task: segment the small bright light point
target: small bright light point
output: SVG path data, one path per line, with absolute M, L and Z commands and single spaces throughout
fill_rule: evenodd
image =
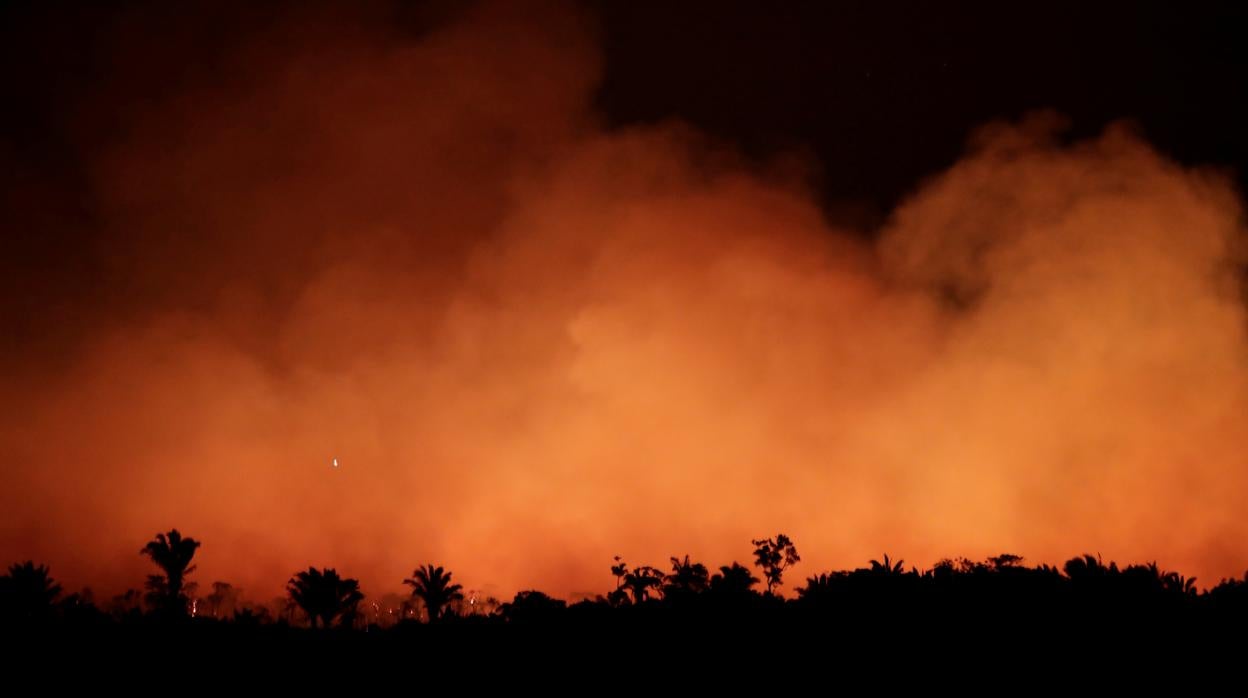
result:
M 339 467 L 338 459 L 337 458 L 333 458 L 332 462 L 332 466 L 335 468 Z

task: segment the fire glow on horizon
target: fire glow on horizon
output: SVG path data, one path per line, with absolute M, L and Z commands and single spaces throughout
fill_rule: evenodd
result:
M 786 531 L 804 553 L 796 575 L 859 564 L 887 549 L 923 566 L 947 555 L 1017 554 L 1052 563 L 1087 551 L 1122 560 L 1155 560 L 1211 583 L 1248 565 L 1247 342 L 1238 275 L 1244 261 L 1241 201 L 1220 175 L 1170 164 L 1124 127 L 1069 146 L 1052 116 L 981 129 L 961 161 L 915 190 L 879 231 L 841 230 L 827 223 L 816 200 L 786 168 L 747 167 L 725 148 L 676 123 L 609 132 L 590 107 L 599 65 L 592 24 L 562 5 L 537 12 L 487 4 L 415 42 L 366 24 L 265 34 L 241 45 L 219 81 L 197 85 L 135 113 L 125 142 L 92 157 L 89 179 L 95 212 L 106 228 L 109 254 L 99 272 L 117 287 L 79 327 L 69 361 L 53 367 L 33 348 L 3 368 L 13 391 L 0 410 L 0 444 L 11 457 L 0 493 L 0 554 L 47 561 L 66 582 L 137 587 L 146 571 L 136 546 L 173 525 L 202 541 L 198 576 L 276 592 L 294 570 L 325 564 L 387 590 L 422 562 L 444 564 L 468 585 L 562 593 L 608 589 L 612 554 L 648 564 L 686 553 L 713 565 L 749 560 L 750 538 Z

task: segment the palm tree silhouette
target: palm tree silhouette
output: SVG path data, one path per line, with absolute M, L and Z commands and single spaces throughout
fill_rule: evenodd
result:
M 847 578 L 844 573 L 831 572 L 833 573 L 821 573 L 807 578 L 805 587 L 795 588 L 799 599 L 808 602 L 819 602 L 833 597 L 838 587 Z
M 1177 572 L 1169 572 L 1161 577 L 1162 588 L 1168 592 L 1180 594 L 1186 596 L 1194 596 L 1198 593 L 1195 585 L 1196 577 L 1185 577 Z
M 1073 581 L 1101 579 L 1115 575 L 1119 573 L 1116 563 L 1112 562 L 1107 566 L 1102 563 L 1099 555 L 1084 554 L 1083 556 L 1070 559 L 1064 564 L 1063 569 L 1067 576 Z
M 639 604 L 647 600 L 652 589 L 660 589 L 664 579 L 664 574 L 656 568 L 649 566 L 639 566 L 625 575 L 623 586 L 631 595 L 634 604 Z
M 6 575 L 0 576 L 0 613 L 7 619 L 23 621 L 43 620 L 51 616 L 56 599 L 60 594 L 62 589 L 50 576 L 48 567 L 44 565 L 37 566 L 30 560 L 23 563 L 11 565 Z
M 183 537 L 177 529 L 173 529 L 166 534 L 161 532 L 141 550 L 139 554 L 148 556 L 163 571 L 163 575 L 149 575 L 147 585 L 149 590 L 148 599 L 151 604 L 161 610 L 177 616 L 187 615 L 187 588 L 185 577 L 196 569 L 190 563 L 201 543 L 189 537 Z
M 886 553 L 883 557 L 883 562 L 874 559 L 870 560 L 871 572 L 888 576 L 894 576 L 903 574 L 904 567 L 904 560 L 897 560 L 894 564 Z
M 445 618 L 450 611 L 450 605 L 454 602 L 463 600 L 462 585 L 451 583 L 452 574 L 441 567 L 428 564 L 415 569 L 411 578 L 404 579 L 403 583 L 412 587 L 412 595 L 421 599 L 425 606 L 430 623 L 437 622 Z
M 359 603 L 364 598 L 359 589 L 358 580 L 340 577 L 334 568 L 327 568 L 322 571 L 310 566 L 306 571 L 298 572 L 289 580 L 287 590 L 290 598 L 308 616 L 311 627 L 315 628 L 319 618 L 322 628 L 328 628 L 336 618 L 345 620 L 353 616 Z
M 709 585 L 709 574 L 705 565 L 692 562 L 689 555 L 685 555 L 683 559 L 674 557 L 670 558 L 673 571 L 665 576 L 663 586 L 663 591 L 665 598 L 693 595 L 705 591 Z

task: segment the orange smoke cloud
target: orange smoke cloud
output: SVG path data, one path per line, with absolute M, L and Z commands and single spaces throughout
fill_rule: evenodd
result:
M 3 369 L 15 393 L 0 408 L 0 440 L 9 464 L 0 477 L 0 557 L 46 560 L 71 585 L 138 586 L 145 571 L 138 547 L 172 525 L 202 540 L 198 580 L 231 579 L 263 599 L 306 565 L 333 565 L 374 591 L 392 590 L 420 562 L 444 563 L 470 588 L 543 588 L 558 594 L 605 590 L 612 554 L 643 564 L 686 552 L 714 564 L 748 560 L 750 538 L 786 531 L 804 555 L 796 574 L 856 565 L 886 550 L 923 566 L 945 555 L 1013 553 L 1053 562 L 1086 551 L 1180 568 L 1211 582 L 1248 565 L 1248 466 L 1244 459 L 1248 345 L 1239 277 L 1244 258 L 1241 204 L 1223 177 L 1171 164 L 1120 126 L 1089 142 L 1063 145 L 1051 116 L 981 130 L 964 159 L 908 197 L 881 232 L 835 229 L 800 182 L 741 164 L 728 150 L 676 124 L 610 132 L 599 124 L 590 105 L 599 65 L 592 22 L 563 6 L 518 9 L 489 4 L 414 36 L 361 23 L 280 22 L 229 51 L 214 79 L 128 113 L 126 134 L 91 162 L 92 203 L 106 227 L 98 260 L 107 286 L 65 362 L 53 364 L 28 351 Z

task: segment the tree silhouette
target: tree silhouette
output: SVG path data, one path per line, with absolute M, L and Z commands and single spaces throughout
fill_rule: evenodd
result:
M 1164 589 L 1164 574 L 1154 562 L 1146 565 L 1128 565 L 1122 570 L 1121 579 L 1117 580 L 1119 589 L 1137 596 L 1161 593 Z
M 808 577 L 805 586 L 796 588 L 799 599 L 805 600 L 809 600 L 831 594 L 835 590 L 838 579 L 837 573 L 821 573 L 816 575 Z
M 1168 572 L 1161 577 L 1162 587 L 1165 591 L 1172 593 L 1180 594 L 1184 596 L 1194 596 L 1198 593 L 1195 585 L 1196 577 L 1186 577 L 1176 572 Z
M 647 600 L 652 590 L 660 590 L 664 579 L 664 574 L 656 568 L 649 566 L 641 566 L 625 574 L 623 587 L 628 590 L 634 604 L 640 604 Z
M 615 563 L 611 567 L 611 572 L 616 580 L 616 587 L 607 595 L 607 599 L 610 604 L 614 606 L 626 605 L 629 601 L 628 590 L 624 588 L 624 581 L 629 573 L 629 569 L 627 564 L 618 554 L 613 558 Z
M 1242 579 L 1224 578 L 1204 595 L 1204 599 L 1215 607 L 1222 609 L 1240 609 L 1241 613 L 1248 612 L 1248 571 L 1244 572 Z
M 1107 597 L 1111 592 L 1121 574 L 1116 564 L 1112 561 L 1108 566 L 1103 564 L 1099 556 L 1084 554 L 1083 556 L 1070 559 L 1063 565 L 1063 570 L 1070 581 L 1072 589 L 1083 594 L 1088 594 L 1096 598 Z
M 783 574 L 799 559 L 792 541 L 784 535 L 755 542 L 755 556 L 770 582 L 766 596 L 756 591 L 760 581 L 749 567 L 736 563 L 719 567 L 714 575 L 688 555 L 671 558 L 668 573 L 646 565 L 632 569 L 618 556 L 611 568 L 617 583 L 609 598 L 588 595 L 572 603 L 533 590 L 518 592 L 512 602 L 480 601 L 478 592 L 463 593 L 448 571 L 430 564 L 420 567 L 405 581 L 412 594 L 381 596 L 364 617 L 358 580 L 341 578 L 335 570 L 310 568 L 291 577 L 284 595 L 265 608 L 242 602 L 241 592 L 223 581 L 212 584 L 212 593 L 199 599 L 199 613 L 218 620 L 170 626 L 178 637 L 236 638 L 292 636 L 289 626 L 296 614 L 306 615 L 310 628 L 361 628 L 394 637 L 407 633 L 412 626 L 395 622 L 423 606 L 431 622 L 441 623 L 454 614 L 466 625 L 516 624 L 574 629 L 652 624 L 657 629 L 721 620 L 735 622 L 772 621 L 776 629 L 807 617 L 815 621 L 809 628 L 846 633 L 892 627 L 898 623 L 955 625 L 992 632 L 1051 633 L 1056 640 L 1087 618 L 1101 618 L 1108 629 L 1190 629 L 1217 634 L 1238 626 L 1248 615 L 1248 578 L 1223 580 L 1211 589 L 1199 590 L 1194 578 L 1161 569 L 1156 562 L 1123 566 L 1090 554 L 1067 560 L 1061 569 L 1045 564 L 1027 567 L 1018 555 L 1004 554 L 984 559 L 946 558 L 922 572 L 886 555 L 854 570 L 831 570 L 807 577 L 790 600 L 778 595 Z M 142 591 L 131 590 L 98 609 L 89 588 L 65 597 L 45 566 L 28 561 L 10 566 L 0 578 L 0 632 L 16 627 L 16 637 L 40 637 L 44 630 L 31 621 L 56 620 L 48 629 L 73 631 L 113 626 L 119 636 L 145 624 Z M 153 576 L 149 588 L 160 602 L 154 608 L 185 614 L 193 556 L 199 544 L 175 531 L 159 535 L 143 550 L 166 574 Z M 327 641 L 337 642 L 341 633 L 326 634 Z
M 166 533 L 158 533 L 139 553 L 148 556 L 162 571 L 164 575 L 150 575 L 147 580 L 148 600 L 151 605 L 162 612 L 181 617 L 187 615 L 188 588 L 184 578 L 196 569 L 190 562 L 201 543 L 189 537 L 183 537 L 176 528 Z
M 987 561 L 995 571 L 1000 571 L 1004 569 L 1016 568 L 1020 567 L 1024 557 L 1008 553 L 1004 553 L 999 555 L 987 558 Z
M 784 570 L 798 562 L 800 558 L 793 543 L 786 535 L 781 533 L 774 538 L 753 540 L 752 542 L 756 547 L 754 552 L 755 558 L 755 563 L 763 572 L 768 594 L 773 594 L 773 588 L 782 584 L 782 577 Z
M 142 611 L 142 600 L 143 594 L 140 590 L 131 588 L 122 593 L 117 595 L 112 598 L 110 612 L 119 619 L 141 615 Z
M 1116 563 L 1111 562 L 1109 566 L 1105 566 L 1101 561 L 1099 556 L 1094 556 L 1090 554 L 1084 554 L 1083 556 L 1070 559 L 1065 564 L 1063 569 L 1067 576 L 1074 580 L 1087 580 L 1098 579 L 1118 574 L 1118 569 Z
M 759 579 L 753 575 L 750 569 L 734 561 L 731 566 L 721 566 L 718 572 L 710 578 L 709 587 L 712 592 L 727 594 L 747 594 L 752 591 L 752 587 L 759 583 Z
M 241 591 L 229 583 L 215 580 L 212 584 L 212 592 L 203 599 L 207 615 L 216 618 L 226 618 L 233 615 L 238 604 Z
M 904 567 L 904 560 L 897 560 L 894 564 L 886 553 L 883 557 L 883 562 L 874 559 L 870 560 L 871 570 L 874 573 L 890 576 L 895 576 L 903 574 Z
M 327 568 L 322 571 L 310 566 L 306 571 L 297 572 L 289 581 L 287 589 L 290 600 L 305 612 L 311 625 L 315 629 L 319 618 L 322 628 L 329 628 L 336 619 L 347 620 L 353 617 L 360 601 L 364 598 L 359 589 L 358 580 L 340 577 L 334 568 Z
M 55 603 L 62 590 L 50 576 L 48 567 L 44 565 L 37 566 L 30 560 L 23 563 L 10 565 L 7 575 L 0 576 L 0 617 L 14 621 L 27 622 L 46 620 L 52 615 Z
M 566 611 L 567 605 L 565 601 L 558 599 L 554 599 L 542 592 L 534 590 L 518 592 L 512 602 L 502 604 L 499 610 L 499 615 L 509 622 L 518 623 L 549 623 L 554 621 Z
M 624 577 L 628 572 L 628 567 L 621 557 L 617 555 L 613 558 L 616 564 L 611 566 L 611 571 L 616 580 L 616 589 L 618 589 L 622 586 Z
M 464 600 L 459 604 L 460 608 L 459 612 L 461 616 L 488 616 L 496 612 L 503 603 L 494 596 L 486 595 L 482 590 L 470 590 L 463 592 Z
M 709 574 L 706 566 L 700 563 L 691 562 L 689 554 L 682 559 L 675 557 L 670 558 L 673 571 L 665 576 L 662 589 L 665 598 L 677 598 L 686 597 L 706 591 L 709 586 Z
M 267 608 L 259 608 L 247 607 L 235 610 L 230 621 L 238 625 L 252 627 L 271 622 L 271 614 Z
M 412 587 L 412 595 L 421 599 L 425 606 L 430 624 L 444 619 L 449 612 L 452 603 L 463 599 L 462 585 L 451 583 L 452 574 L 441 567 L 436 567 L 430 563 L 414 570 L 412 578 L 405 579 L 403 583 Z

